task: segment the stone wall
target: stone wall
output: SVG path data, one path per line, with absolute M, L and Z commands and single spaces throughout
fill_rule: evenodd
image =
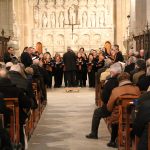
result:
M 33 2 L 33 6 L 34 18 L 33 16 L 34 23 L 34 27 L 32 31 L 33 37 L 33 45 L 35 46 L 38 41 L 42 42 L 45 50 L 49 51 L 53 54 L 57 52 L 63 53 L 66 49 L 67 46 L 71 46 L 76 52 L 80 47 L 84 47 L 86 51 L 88 51 L 93 48 L 96 49 L 102 47 L 105 41 L 110 40 L 113 44 L 114 40 L 114 36 L 113 15 L 113 1 L 111 0 L 65 0 L 67 1 L 61 0 L 48 0 L 47 2 L 43 0 Z

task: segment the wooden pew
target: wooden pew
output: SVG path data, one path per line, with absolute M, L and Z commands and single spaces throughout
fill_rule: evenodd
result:
M 3 128 L 4 128 L 4 115 L 2 114 L 0 114 L 0 127 Z
M 19 117 L 19 111 L 18 98 L 2 98 L 4 99 L 0 99 L 1 100 L 5 100 L 6 106 L 7 107 L 12 110 L 12 112 L 10 118 L 10 126 L 9 130 L 11 141 L 16 144 L 19 144 L 20 142 L 20 132 Z
M 133 100 L 138 98 L 137 96 L 127 95 L 125 96 L 123 96 L 119 97 L 118 101 L 117 101 L 119 109 L 119 121 L 118 138 L 118 149 L 121 150 L 123 146 L 124 148 L 125 146 L 125 150 L 130 150 L 131 141 L 130 138 L 130 130 L 131 130 L 130 126 L 132 122 L 131 121 L 131 111 L 129 106 L 133 105 Z
M 148 150 L 150 150 L 150 123 L 149 121 L 148 128 Z
M 31 112 L 30 116 L 26 122 L 25 130 L 26 132 L 27 137 L 29 140 L 31 136 L 34 131 L 34 130 L 36 127 L 40 118 L 45 107 L 45 103 L 44 105 L 41 101 L 41 94 L 39 89 L 38 86 L 39 83 L 37 83 L 38 81 L 37 79 L 37 82 L 33 82 L 32 85 L 32 86 L 34 93 L 38 106 L 38 108 L 33 110 L 31 110 Z

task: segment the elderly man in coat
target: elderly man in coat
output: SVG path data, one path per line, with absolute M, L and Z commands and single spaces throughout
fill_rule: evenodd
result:
M 95 110 L 94 114 L 93 115 L 92 126 L 91 133 L 85 137 L 94 139 L 98 138 L 98 129 L 101 118 L 107 117 L 111 115 L 112 112 L 116 102 L 120 96 L 125 95 L 131 95 L 140 96 L 140 91 L 138 87 L 133 85 L 131 81 L 130 80 L 130 75 L 127 73 L 123 72 L 118 75 L 119 86 L 113 89 L 111 93 L 111 95 L 106 106 L 107 107 L 102 108 L 102 107 Z M 112 133 L 110 142 L 107 145 L 111 147 L 116 147 L 115 138 L 116 140 L 117 135 L 117 131 L 113 131 L 118 129 L 116 126 L 114 130 L 112 127 L 113 132 Z

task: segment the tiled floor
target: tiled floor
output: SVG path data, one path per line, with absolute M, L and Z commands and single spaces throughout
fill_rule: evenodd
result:
M 30 140 L 28 148 L 30 150 L 112 150 L 106 146 L 106 144 L 109 140 L 110 135 L 109 134 L 105 124 L 103 120 L 102 119 L 101 124 L 99 130 L 99 139 L 97 140 L 90 140 L 85 138 L 85 135 L 90 132 L 91 123 L 91 119 L 95 106 L 94 102 L 95 96 L 94 89 L 85 88 L 81 88 L 79 93 L 66 93 L 64 88 L 59 88 L 61 89 L 56 89 L 48 90 L 48 103 L 46 108 L 36 129 Z

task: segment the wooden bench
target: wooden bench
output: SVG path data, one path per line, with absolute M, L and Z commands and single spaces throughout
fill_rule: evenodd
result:
M 120 96 L 117 102 L 118 103 L 119 113 L 119 120 L 118 137 L 118 149 L 121 150 L 123 146 L 125 149 L 126 150 L 130 150 L 131 141 L 130 138 L 130 134 L 131 126 L 130 126 L 132 122 L 131 119 L 131 109 L 129 109 L 133 104 L 133 100 L 138 98 L 139 97 L 132 95 L 134 96 L 130 95 L 125 95 L 127 96 Z
M 0 127 L 3 128 L 4 128 L 4 115 L 2 114 L 0 114 Z
M 34 131 L 34 130 L 36 127 L 38 123 L 38 121 L 39 121 L 43 111 L 45 107 L 45 103 L 44 105 L 41 100 L 41 96 L 40 89 L 39 90 L 38 85 L 39 83 L 34 82 L 33 81 L 32 86 L 34 93 L 36 101 L 37 101 L 38 107 L 37 109 L 31 110 L 31 113 L 29 118 L 27 119 L 25 129 L 28 140 L 29 140 Z
M 102 96 L 102 92 L 104 85 L 105 81 L 97 81 L 95 84 L 95 104 L 100 107 L 100 105 L 101 107 L 103 103 L 102 102 L 102 98 L 101 94 Z
M 150 150 L 150 123 L 149 121 L 148 128 L 148 150 Z
M 18 98 L 2 98 L 4 99 L 0 99 L 1 100 L 5 100 L 6 106 L 7 107 L 11 110 L 12 110 L 12 112 L 10 118 L 10 123 L 9 132 L 11 140 L 13 143 L 18 144 L 20 143 L 20 132 L 19 117 L 19 111 Z

